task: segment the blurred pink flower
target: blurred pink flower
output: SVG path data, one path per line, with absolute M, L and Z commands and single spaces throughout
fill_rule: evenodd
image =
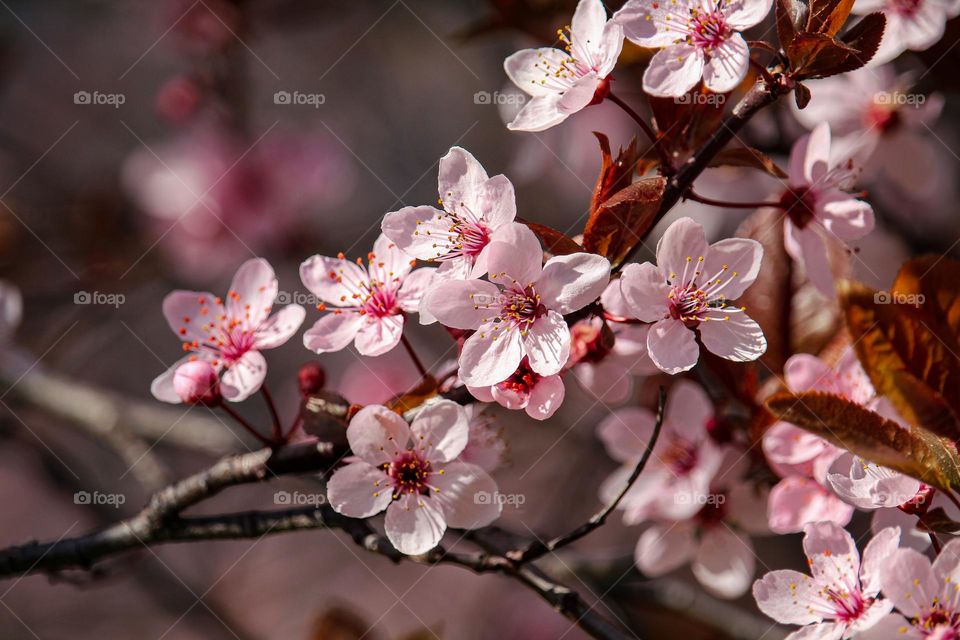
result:
M 694 382 L 679 380 L 669 391 L 661 434 L 643 472 L 630 489 L 620 504 L 626 524 L 638 524 L 651 517 L 678 521 L 688 519 L 699 511 L 710 492 L 710 486 L 723 460 L 723 449 L 712 441 L 705 427 L 714 414 L 712 403 L 704 391 Z M 627 407 L 614 411 L 598 425 L 597 430 L 609 456 L 624 465 L 606 479 L 601 488 L 602 499 L 608 502 L 620 491 L 646 449 L 655 425 L 655 414 L 644 408 Z
M 618 404 L 624 402 L 633 390 L 633 375 L 650 375 L 658 370 L 647 354 L 647 336 L 650 326 L 611 322 L 608 327 L 609 336 L 604 335 L 605 320 L 594 316 L 580 321 L 570 327 L 571 337 L 571 351 L 567 366 L 582 387 L 595 397 L 609 404 Z M 608 290 L 615 288 L 619 291 L 619 280 L 610 283 Z M 609 297 L 605 291 L 603 298 Z M 604 309 L 609 308 L 604 301 Z
M 914 498 L 921 487 L 920 481 L 885 467 L 881 466 L 849 453 L 844 453 L 832 464 L 826 478 L 834 492 L 845 501 L 860 509 L 871 510 L 881 508 L 894 508 Z
M 376 405 L 365 407 L 353 418 L 347 430 L 348 441 L 355 457 L 334 473 L 327 485 L 329 503 L 337 512 L 356 518 L 368 518 L 386 509 L 385 531 L 392 544 L 403 553 L 413 555 L 427 552 L 439 543 L 447 527 L 470 529 L 488 525 L 499 517 L 502 506 L 495 498 L 497 484 L 481 467 L 460 461 L 458 457 L 467 445 L 469 434 L 468 420 L 464 409 L 454 402 L 443 400 L 423 408 L 410 426 L 399 415 L 385 407 Z
M 560 30 L 559 37 L 565 45 L 565 50 L 552 47 L 522 50 L 508 57 L 503 64 L 506 72 L 515 85 L 533 97 L 507 126 L 510 130 L 531 131 L 542 131 L 563 122 L 566 118 L 589 105 L 602 100 L 608 92 L 608 76 L 615 66 L 623 45 L 623 30 L 617 22 L 607 20 L 606 11 L 601 0 L 580 0 L 572 19 L 569 37 Z
M 476 330 L 465 342 L 459 358 L 461 380 L 472 386 L 489 386 L 507 380 L 518 368 L 522 359 L 527 357 L 531 369 L 541 376 L 551 376 L 560 372 L 569 357 L 570 334 L 563 315 L 580 309 L 599 298 L 609 279 L 610 265 L 608 260 L 595 254 L 581 253 L 553 257 L 543 265 L 540 244 L 533 232 L 523 225 L 514 225 L 504 239 L 491 243 L 488 261 L 491 282 L 476 279 L 439 282 L 426 293 L 424 307 L 443 324 L 452 328 Z
M 469 421 L 469 433 L 468 444 L 459 457 L 462 461 L 476 465 L 488 472 L 492 472 L 504 464 L 505 460 L 507 445 L 499 429 L 495 427 L 493 418 L 487 411 L 486 406 L 480 403 L 472 403 L 464 407 Z
M 714 3 L 701 0 L 672 0 L 666 3 L 655 0 L 629 0 L 615 15 L 614 20 L 622 25 L 627 39 L 642 47 L 661 49 L 652 58 L 643 76 L 644 91 L 657 97 L 679 97 L 693 89 L 702 78 L 706 88 L 717 93 L 731 92 L 746 76 L 749 59 L 749 47 L 740 32 L 761 22 L 770 10 L 773 0 L 740 0 Z
M 861 238 L 874 228 L 874 215 L 872 207 L 849 192 L 857 173 L 852 160 L 847 160 L 836 166 L 831 158 L 831 137 L 829 124 L 823 122 L 810 133 L 800 138 L 793 146 L 790 157 L 788 187 L 781 197 L 787 216 L 784 223 L 784 241 L 786 250 L 794 259 L 803 264 L 809 279 L 821 293 L 832 298 L 834 294 L 833 275 L 830 268 L 825 241 L 832 238 L 845 242 Z
M 323 302 L 317 308 L 329 312 L 318 320 L 304 335 L 305 348 L 318 353 L 338 351 L 353 342 L 360 355 L 373 356 L 381 355 L 393 349 L 400 341 L 404 325 L 404 314 L 418 311 L 421 297 L 431 281 L 435 270 L 430 268 L 412 269 L 414 261 L 385 236 L 381 234 L 376 241 L 368 259 L 368 269 L 349 261 L 341 254 L 336 258 L 316 255 L 301 263 L 300 274 L 304 285 Z
M 955 0 L 856 0 L 852 12 L 862 15 L 878 11 L 884 12 L 886 19 L 881 45 L 869 63 L 878 64 L 892 60 L 906 50 L 921 51 L 928 49 L 943 37 L 947 20 L 954 17 L 960 13 L 960 4 Z
M 532 419 L 545 420 L 552 416 L 563 401 L 565 393 L 564 383 L 559 375 L 540 376 L 530 368 L 528 358 L 524 356 L 516 372 L 505 381 L 489 386 L 468 386 L 469 393 L 482 402 L 495 402 L 508 409 L 516 410 L 523 409 Z
M 387 213 L 382 223 L 382 232 L 405 252 L 417 259 L 441 262 L 437 276 L 457 279 L 478 278 L 486 274 L 489 244 L 498 238 L 498 230 L 512 224 L 517 213 L 513 185 L 503 174 L 490 178 L 474 156 L 461 147 L 453 147 L 439 162 L 439 192 L 443 210 L 430 206 L 405 207 L 397 211 Z
M 831 522 L 819 522 L 806 525 L 803 545 L 812 576 L 791 570 L 771 571 L 753 585 L 753 594 L 761 611 L 780 623 L 804 626 L 787 637 L 793 640 L 823 640 L 853 637 L 873 627 L 891 611 L 893 602 L 879 597 L 884 574 L 883 563 L 897 548 L 901 531 L 897 528 L 888 528 L 876 535 L 865 547 L 862 562 L 851 535 L 841 527 Z M 895 635 L 886 635 L 882 638 L 891 638 Z M 890 596 L 890 592 L 885 588 L 884 593 Z
M 259 258 L 246 261 L 235 274 L 224 305 L 221 299 L 207 292 L 177 290 L 167 295 L 163 302 L 163 313 L 171 329 L 183 342 L 183 348 L 192 354 L 181 359 L 152 382 L 151 391 L 158 400 L 177 404 L 182 400 L 174 386 L 174 377 L 180 366 L 187 362 L 199 359 L 209 362 L 218 373 L 222 373 L 222 395 L 233 402 L 242 401 L 260 389 L 266 373 L 266 360 L 260 351 L 281 346 L 298 330 L 305 317 L 305 310 L 297 304 L 288 305 L 272 316 L 270 314 L 277 295 L 278 284 L 273 270 L 267 261 Z
M 708 246 L 702 226 L 688 218 L 681 218 L 669 227 L 657 244 L 657 266 L 649 263 L 627 265 L 620 280 L 622 294 L 626 302 L 630 317 L 653 323 L 647 338 L 648 353 L 653 362 L 666 373 L 674 374 L 691 369 L 699 360 L 699 350 L 694 329 L 698 330 L 702 342 L 707 349 L 720 357 L 739 362 L 754 360 L 765 352 L 767 344 L 759 325 L 746 314 L 744 308 L 734 306 L 729 302 L 738 298 L 755 280 L 759 272 L 763 251 L 759 243 L 751 239 L 728 238 Z

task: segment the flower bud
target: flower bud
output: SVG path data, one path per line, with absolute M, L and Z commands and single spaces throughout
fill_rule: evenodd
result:
M 203 404 L 209 406 L 214 406 L 220 403 L 221 398 L 218 374 L 210 363 L 202 360 L 196 360 L 184 364 L 178 367 L 174 375 L 173 384 L 175 391 L 182 401 L 188 404 Z
M 301 394 L 305 396 L 314 394 L 322 390 L 325 384 L 325 372 L 321 365 L 317 362 L 308 362 L 300 367 L 298 374 L 298 383 Z

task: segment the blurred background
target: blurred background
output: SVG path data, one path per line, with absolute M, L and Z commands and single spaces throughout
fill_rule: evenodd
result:
M 23 320 L 4 352 L 4 391 L 0 393 L 0 545 L 73 536 L 136 512 L 156 486 L 201 469 L 223 454 L 254 449 L 255 443 L 204 408 L 151 408 L 150 381 L 180 356 L 180 346 L 161 316 L 161 298 L 175 287 L 225 292 L 234 270 L 250 256 L 264 256 L 275 266 L 286 303 L 304 294 L 296 269 L 311 254 L 365 256 L 387 211 L 436 201 L 437 162 L 453 144 L 470 149 L 491 174 L 504 173 L 516 184 L 519 216 L 578 234 L 600 164 L 594 130 L 625 146 L 636 131 L 630 120 L 611 103 L 591 107 L 554 129 L 539 134 L 511 133 L 504 126 L 524 100 L 503 74 L 502 59 L 519 48 L 553 44 L 556 29 L 567 24 L 575 3 L 545 0 L 349 0 L 0 0 L 0 275 L 23 293 Z M 0 584 L 0 638 L 268 639 L 355 638 L 580 638 L 582 633 L 523 588 L 500 576 L 475 576 L 455 567 L 398 566 L 360 549 L 339 533 L 315 531 L 252 540 L 147 548 L 104 563 L 95 571 L 29 577 Z M 957 254 L 956 144 L 957 23 L 939 44 L 906 62 L 923 94 L 936 89 L 947 104 L 936 123 L 919 132 L 924 164 L 913 163 L 914 175 L 881 175 L 869 187 L 880 220 L 878 230 L 859 244 L 855 274 L 872 286 L 886 287 L 905 256 L 930 251 Z M 757 616 L 751 599 L 722 604 L 697 589 L 685 570 L 652 583 L 631 568 L 636 533 L 614 520 L 562 560 L 547 560 L 545 566 L 609 617 L 628 620 L 647 637 L 772 638 L 785 635 Z M 608 409 L 570 384 L 566 403 L 547 424 L 497 411 L 507 445 L 507 467 L 497 475 L 502 492 L 525 494 L 524 505 L 507 507 L 502 524 L 522 533 L 559 534 L 598 509 L 597 486 L 615 467 L 593 434 Z M 357 403 L 382 401 L 416 381 L 416 371 L 400 350 L 362 363 L 353 351 L 321 357 L 331 387 Z M 298 412 L 297 368 L 311 357 L 296 338 L 269 354 L 268 382 L 287 420 Z M 802 126 L 785 100 L 752 123 L 744 138 L 782 160 Z M 755 201 L 776 191 L 776 181 L 748 170 L 716 169 L 697 182 L 700 193 Z M 317 488 L 306 479 L 230 490 L 203 508 L 211 512 L 271 507 L 277 489 Z M 732 234 L 747 213 L 684 203 L 662 226 L 679 214 L 695 216 L 716 237 Z M 646 53 L 627 45 L 614 85 L 616 93 L 642 110 L 639 79 Z M 441 328 L 414 326 L 409 336 L 428 362 L 442 363 L 456 354 Z M 773 569 L 800 561 L 798 540 L 759 539 L 757 548 Z M 54 387 L 17 388 L 26 370 L 50 374 Z M 77 504 L 77 491 L 123 496 L 112 504 Z M 241 409 L 253 420 L 266 424 L 264 407 L 252 400 Z M 654 385 L 638 385 L 636 400 L 650 402 Z M 116 402 L 133 409 L 118 416 L 109 412 Z

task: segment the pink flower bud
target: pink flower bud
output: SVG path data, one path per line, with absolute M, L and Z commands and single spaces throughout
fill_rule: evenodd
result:
M 196 113 L 201 100 L 201 89 L 193 79 L 188 76 L 183 75 L 173 77 L 163 84 L 157 95 L 156 102 L 156 107 L 159 114 L 168 121 L 176 124 L 183 122 Z
M 220 403 L 221 399 L 218 374 L 211 364 L 202 360 L 196 360 L 184 364 L 178 367 L 174 375 L 173 383 L 174 389 L 183 402 L 190 404 L 202 404 L 210 406 L 214 406 Z
M 325 384 L 325 371 L 319 363 L 315 362 L 308 362 L 300 367 L 298 374 L 298 383 L 301 394 L 305 396 L 314 394 L 322 390 Z

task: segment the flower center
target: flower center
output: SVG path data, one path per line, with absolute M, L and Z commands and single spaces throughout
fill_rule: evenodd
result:
M 505 381 L 496 385 L 503 390 L 509 390 L 521 395 L 528 395 L 542 377 L 530 368 L 528 358 L 524 356 L 517 370 Z
M 386 286 L 381 283 L 371 282 L 368 289 L 366 297 L 360 305 L 360 314 L 367 314 L 377 317 L 383 317 L 396 314 L 399 310 L 399 306 L 397 302 L 396 290 L 394 287 Z
M 215 367 L 223 365 L 229 367 L 254 347 L 255 341 L 254 333 L 248 322 L 250 315 L 250 305 L 245 305 L 243 317 L 231 317 L 225 312 L 217 317 L 210 317 L 214 308 L 204 296 L 198 299 L 200 317 L 210 319 L 199 327 L 207 336 L 203 341 L 196 339 L 189 342 L 183 342 L 183 351 L 211 354 L 215 357 L 209 361 Z M 186 316 L 182 318 L 184 325 L 177 330 L 180 335 L 188 335 L 187 325 L 193 320 Z M 241 302 L 241 296 L 232 290 L 228 295 L 236 303 Z M 218 297 L 213 300 L 216 307 L 221 307 L 222 299 Z
M 923 1 L 924 0 L 888 0 L 888 6 L 891 11 L 901 16 L 908 17 L 914 16 L 919 10 Z
M 667 466 L 678 476 L 687 474 L 694 469 L 698 461 L 698 452 L 695 444 L 680 437 L 675 437 L 670 442 L 663 453 L 660 457 L 661 461 Z
M 922 628 L 929 631 L 937 630 L 941 634 L 936 636 L 938 640 L 960 640 L 960 614 L 944 608 L 943 604 L 939 602 L 934 602 L 926 613 L 920 616 L 915 622 Z
M 425 495 L 429 493 L 429 488 L 426 481 L 431 473 L 431 465 L 429 461 L 423 458 L 416 452 L 412 450 L 406 450 L 399 453 L 391 463 L 385 464 L 385 470 L 393 485 L 395 499 L 404 493 Z
M 902 123 L 902 118 L 898 109 L 892 108 L 888 105 L 873 102 L 867 109 L 864 117 L 865 123 L 868 128 L 875 128 L 882 133 L 887 133 L 897 128 Z
M 604 322 L 598 318 L 580 321 L 571 326 L 571 349 L 570 362 L 584 362 L 595 363 L 603 360 L 606 355 L 611 351 L 613 345 L 614 337 Z
M 838 591 L 832 588 L 826 590 L 826 596 L 833 605 L 836 619 L 845 622 L 851 622 L 858 619 L 869 606 L 872 602 L 872 599 L 866 598 L 858 591 L 849 592 L 845 591 Z
M 716 9 L 706 12 L 699 8 L 691 8 L 687 27 L 688 33 L 686 40 L 687 43 L 701 50 L 712 51 L 724 43 L 731 32 L 725 21 L 725 17 L 720 10 L 721 2 Z
M 786 213 L 796 228 L 800 229 L 804 229 L 809 223 L 815 219 L 815 200 L 814 195 L 809 189 L 805 188 L 797 190 L 789 188 L 781 195 L 780 202 Z
M 712 306 L 706 292 L 693 283 L 675 285 L 668 295 L 668 312 L 672 318 L 681 320 L 694 326 L 705 318 L 702 314 Z

